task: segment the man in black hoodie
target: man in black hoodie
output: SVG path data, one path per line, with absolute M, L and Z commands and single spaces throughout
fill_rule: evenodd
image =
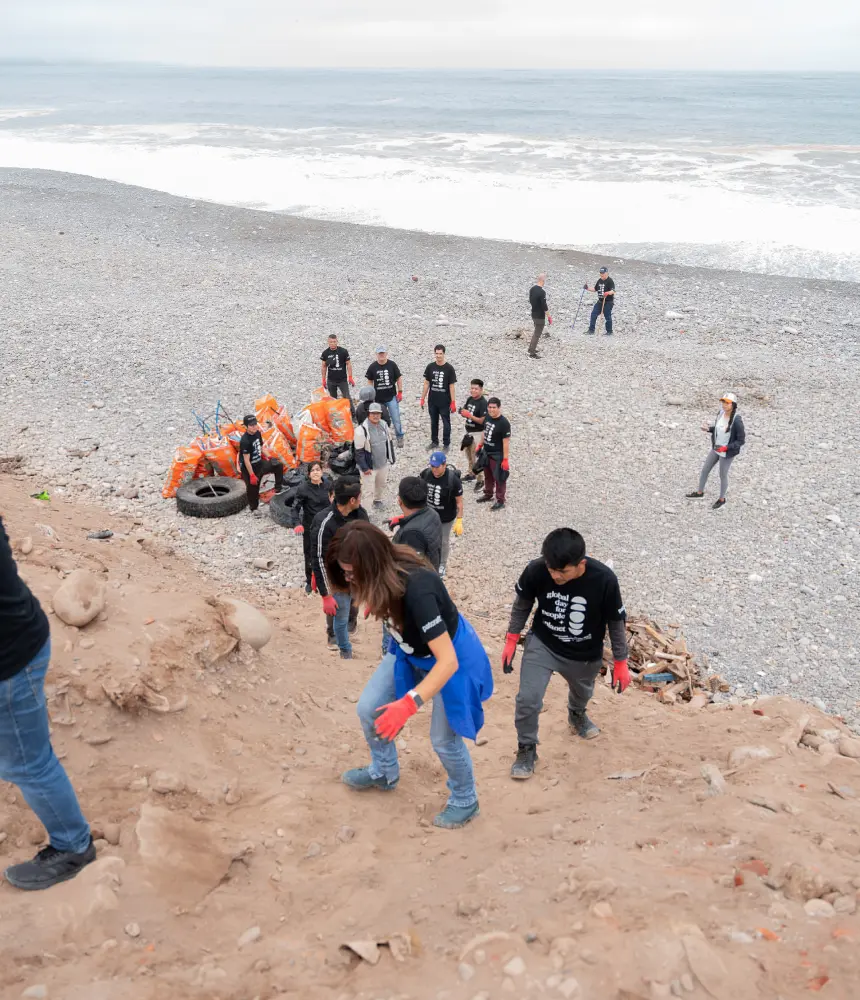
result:
M 393 539 L 393 543 L 407 545 L 428 559 L 434 569 L 439 570 L 442 550 L 442 525 L 439 515 L 433 508 L 428 506 L 428 490 L 427 483 L 419 477 L 409 476 L 401 480 L 398 489 L 398 502 L 403 514 L 389 521 L 389 526 L 397 529 Z
M 44 889 L 72 878 L 96 857 L 92 836 L 68 777 L 52 748 L 44 689 L 51 649 L 48 619 L 37 600 L 18 574 L 8 538 L 0 517 L 0 779 L 16 785 L 47 831 L 50 844 L 38 852 L 32 860 L 10 866 L 5 870 L 5 878 L 11 885 L 24 890 Z
M 353 520 L 369 520 L 367 513 L 361 506 L 361 483 L 352 477 L 343 477 L 336 482 L 334 488 L 334 501 L 330 507 L 316 515 L 311 526 L 311 557 L 314 583 L 323 600 L 323 609 L 327 618 L 327 631 L 329 647 L 338 647 L 342 659 L 352 659 L 353 653 L 349 633 L 354 630 L 359 607 L 353 605 L 349 594 L 331 591 L 325 567 L 325 556 L 331 540 L 342 525 Z

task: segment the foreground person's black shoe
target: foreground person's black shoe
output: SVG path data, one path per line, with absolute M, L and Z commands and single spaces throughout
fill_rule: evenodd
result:
M 86 850 L 82 853 L 63 852 L 49 846 L 39 851 L 32 860 L 8 867 L 5 871 L 5 878 L 11 885 L 23 890 L 42 890 L 73 878 L 87 865 L 96 859 L 96 851 L 91 837 L 90 842 Z
M 533 776 L 537 759 L 536 744 L 518 744 L 518 751 L 516 759 L 511 768 L 510 775 L 513 779 L 521 780 L 525 780 Z

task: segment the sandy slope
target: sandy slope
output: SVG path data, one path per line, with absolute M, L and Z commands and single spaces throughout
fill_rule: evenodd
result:
M 63 572 L 80 565 L 107 576 L 107 616 L 80 632 L 51 619 L 56 654 L 49 678 L 54 739 L 95 825 L 118 824 L 119 845 L 101 844 L 100 860 L 75 881 L 42 894 L 24 895 L 0 883 L 0 988 L 5 998 L 41 983 L 62 1000 L 289 997 L 382 1000 L 406 998 L 580 997 L 584 999 L 668 997 L 672 988 L 694 998 L 802 998 L 829 976 L 825 996 L 856 996 L 860 918 L 853 913 L 860 881 L 859 761 L 781 742 L 809 708 L 784 700 L 709 709 L 665 708 L 648 695 L 598 692 L 592 715 L 604 730 L 600 740 L 583 745 L 567 733 L 562 690 L 555 685 L 542 724 L 541 769 L 534 781 L 515 785 L 507 776 L 515 743 L 511 720 L 516 679 L 499 676 L 481 746 L 474 749 L 483 815 L 470 828 L 452 834 L 428 825 L 445 796 L 440 766 L 428 747 L 426 716 L 415 719 L 404 734 L 403 779 L 393 796 L 357 796 L 338 783 L 341 770 L 365 758 L 353 706 L 377 648 L 378 625 L 361 625 L 355 664 L 346 665 L 324 650 L 318 604 L 292 592 L 266 598 L 277 634 L 260 655 L 242 649 L 218 660 L 227 638 L 206 598 L 217 591 L 140 527 L 81 504 L 30 500 L 24 479 L 1 476 L 0 506 L 13 540 L 32 535 L 35 551 L 21 560 L 22 572 L 47 607 Z M 0 788 L 0 863 L 30 854 L 43 832 L 11 786 Z M 146 679 L 180 712 L 120 712 L 102 689 Z M 339 950 L 344 941 L 384 939 L 407 934 L 414 952 L 397 963 L 387 947 L 374 967 Z M 727 754 L 741 745 L 766 746 L 777 756 L 728 769 Z M 158 795 L 144 780 L 159 768 L 181 777 L 185 791 Z M 699 770 L 706 761 L 726 772 L 727 793 L 710 798 Z M 840 913 L 814 919 L 803 912 L 806 897 L 829 893 Z M 477 618 L 479 629 L 495 656 L 504 622 Z M 109 542 L 86 541 L 86 531 L 109 526 L 117 533 Z M 743 865 L 752 860 L 769 867 L 768 884 Z M 239 938 L 256 927 L 260 938 L 240 947 Z M 616 772 L 643 770 L 642 776 L 608 780 Z M 811 709 L 813 724 L 837 725 Z

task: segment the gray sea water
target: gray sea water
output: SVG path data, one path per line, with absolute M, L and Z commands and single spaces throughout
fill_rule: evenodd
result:
M 647 259 L 782 274 L 860 280 L 860 74 L 796 74 L 510 71 L 352 71 L 203 69 L 159 66 L 0 62 L 0 166 L 45 168 L 78 172 L 200 199 L 313 217 L 461 235 L 602 250 Z

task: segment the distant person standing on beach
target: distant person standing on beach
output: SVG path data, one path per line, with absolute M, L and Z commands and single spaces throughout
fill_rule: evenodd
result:
M 443 427 L 443 448 L 447 453 L 451 440 L 451 427 L 450 414 L 456 412 L 457 408 L 455 397 L 456 373 L 452 365 L 446 361 L 446 349 L 444 344 L 437 344 L 434 349 L 435 361 L 427 365 L 424 374 L 424 383 L 420 404 L 422 408 L 427 404 L 431 423 L 431 436 L 430 447 L 434 449 L 439 447 L 439 421 L 441 417 Z
M 463 477 L 463 481 L 475 481 L 475 493 L 483 490 L 484 475 L 482 470 L 475 474 L 472 470 L 475 462 L 477 447 L 475 442 L 477 437 L 480 441 L 483 436 L 483 430 L 488 411 L 487 402 L 483 395 L 484 383 L 479 377 L 471 380 L 469 397 L 460 411 L 460 415 L 465 418 L 465 431 L 464 442 L 460 450 L 465 450 L 469 468 L 469 472 Z
M 606 335 L 612 335 L 612 311 L 614 306 L 615 282 L 609 275 L 607 267 L 600 267 L 599 277 L 595 284 L 594 288 L 589 288 L 586 282 L 584 287 L 588 291 L 593 291 L 597 293 L 598 299 L 592 310 L 587 334 L 595 334 L 597 319 L 602 315 L 604 319 L 606 330 Z
M 702 430 L 711 434 L 712 448 L 705 460 L 700 476 L 697 489 L 687 494 L 687 498 L 702 498 L 707 480 L 715 465 L 719 465 L 720 495 L 711 507 L 718 509 L 725 505 L 728 486 L 728 475 L 731 464 L 745 442 L 745 431 L 743 421 L 737 410 L 737 396 L 727 391 L 721 399 L 721 409 L 713 424 L 702 424 Z
M 529 300 L 531 307 L 531 314 L 534 324 L 534 333 L 528 348 L 528 355 L 532 358 L 539 358 L 537 351 L 538 344 L 543 333 L 546 323 L 552 324 L 552 319 L 548 312 L 548 306 L 544 286 L 546 278 L 545 274 L 540 274 L 536 280 L 536 284 L 532 286 L 529 292 Z
M 329 335 L 328 340 L 328 347 L 321 353 L 321 384 L 334 399 L 339 397 L 351 399 L 349 386 L 355 386 L 349 352 L 338 344 L 338 339 L 336 335 Z

